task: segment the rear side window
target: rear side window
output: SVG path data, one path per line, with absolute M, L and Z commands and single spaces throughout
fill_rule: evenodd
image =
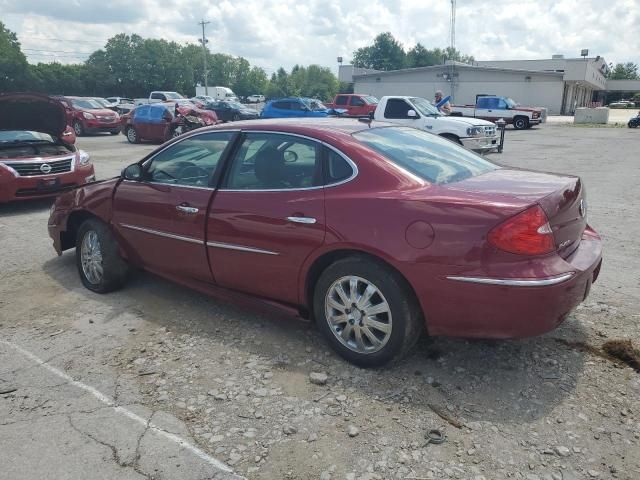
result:
M 290 102 L 287 102 L 281 101 L 279 102 L 274 102 L 272 105 L 273 108 L 280 109 L 291 109 L 290 106 Z
M 385 108 L 385 112 L 384 114 L 385 118 L 394 119 L 405 119 L 409 118 L 407 112 L 412 109 L 408 103 L 402 99 L 389 99 Z
M 335 105 L 347 105 L 348 96 L 338 96 L 335 103 L 337 104 Z
M 356 139 L 381 154 L 394 163 L 415 175 L 431 183 L 442 184 L 459 181 L 472 177 L 500 168 L 494 164 L 454 143 L 448 140 L 421 130 L 405 127 L 384 127 L 365 130 L 352 134 Z
M 351 165 L 340 155 L 336 152 L 330 149 L 325 147 L 327 162 L 325 172 L 325 185 L 331 185 L 340 182 L 349 178 L 353 175 L 354 171 Z

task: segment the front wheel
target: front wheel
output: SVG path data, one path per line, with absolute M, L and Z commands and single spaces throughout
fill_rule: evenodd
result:
M 333 349 L 347 360 L 361 367 L 377 367 L 404 356 L 415 344 L 423 327 L 422 314 L 406 282 L 399 274 L 376 261 L 361 257 L 349 257 L 330 265 L 321 275 L 317 283 L 314 294 L 314 313 L 320 329 Z
M 631 128 L 637 128 L 639 126 L 639 122 L 633 120 L 628 122 L 628 127 Z
M 83 285 L 90 290 L 99 293 L 107 293 L 121 288 L 125 283 L 128 273 L 128 265 L 120 255 L 117 242 L 107 225 L 96 219 L 90 219 L 83 222 L 78 230 L 76 241 L 76 263 Z
M 84 135 L 84 128 L 81 122 L 77 120 L 73 122 L 73 128 L 76 136 L 80 137 L 80 136 Z
M 126 129 L 126 135 L 127 139 L 130 143 L 135 144 L 140 142 L 140 140 L 136 131 L 134 127 L 131 126 Z
M 516 117 L 514 120 L 514 128 L 518 130 L 528 129 L 529 125 L 529 121 L 527 117 Z

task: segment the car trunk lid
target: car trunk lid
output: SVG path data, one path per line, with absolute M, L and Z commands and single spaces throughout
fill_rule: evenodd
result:
M 583 184 L 579 177 L 505 168 L 502 168 L 458 182 L 446 185 L 447 189 L 457 190 L 487 196 L 494 200 L 506 200 L 522 202 L 522 206 L 540 205 L 548 218 L 554 237 L 557 253 L 566 258 L 577 248 L 583 232 L 586 227 L 586 198 Z

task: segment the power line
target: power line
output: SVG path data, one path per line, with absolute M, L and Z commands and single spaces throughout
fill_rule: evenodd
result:
M 22 50 L 26 51 L 41 52 L 45 52 L 66 53 L 83 54 L 90 55 L 94 53 L 95 52 L 81 52 L 62 50 L 37 49 L 31 48 L 22 48 Z
M 91 44 L 96 44 L 104 46 L 106 43 L 106 41 L 93 41 L 82 39 L 66 39 L 47 37 L 43 37 L 29 36 L 27 40 L 44 40 L 62 42 L 74 43 Z

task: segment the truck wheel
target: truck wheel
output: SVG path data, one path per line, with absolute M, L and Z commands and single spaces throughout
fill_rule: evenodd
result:
M 333 349 L 345 359 L 361 367 L 376 367 L 403 357 L 414 346 L 422 331 L 424 324 L 422 314 L 406 282 L 398 273 L 379 263 L 367 258 L 354 256 L 340 260 L 330 265 L 321 275 L 314 289 L 313 307 L 318 326 Z
M 456 135 L 452 134 L 441 134 L 440 136 L 449 140 L 460 145 L 463 145 L 460 139 Z
M 107 293 L 121 288 L 125 283 L 128 273 L 128 265 L 120 255 L 117 241 L 106 224 L 97 219 L 89 219 L 80 225 L 76 239 L 76 263 L 83 285 L 88 289 L 98 293 Z
M 519 116 L 514 118 L 514 128 L 518 130 L 521 130 L 529 128 L 529 119 L 526 117 Z

